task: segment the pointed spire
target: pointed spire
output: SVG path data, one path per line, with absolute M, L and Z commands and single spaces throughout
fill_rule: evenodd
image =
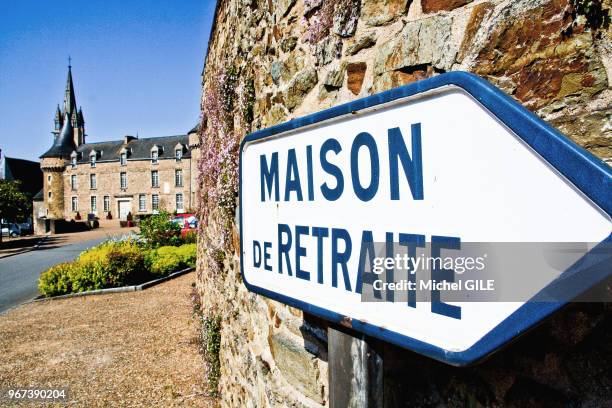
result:
M 68 74 L 67 78 L 65 94 L 64 103 L 64 112 L 70 115 L 76 110 L 76 101 L 72 76 L 70 63 L 69 61 L 68 70 Z
M 84 122 L 85 123 L 83 114 L 81 106 L 80 108 L 79 106 L 78 115 L 79 126 L 84 126 Z

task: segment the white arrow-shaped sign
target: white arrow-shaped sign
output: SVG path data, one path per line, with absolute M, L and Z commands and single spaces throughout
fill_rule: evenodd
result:
M 242 271 L 245 284 L 252 291 L 451 364 L 462 365 L 479 360 L 553 312 L 576 295 L 610 276 L 611 189 L 612 169 L 576 145 L 487 82 L 470 74 L 456 71 L 359 100 L 250 134 L 242 142 L 240 160 L 240 208 Z M 469 247 L 472 261 L 440 263 Z M 403 280 L 405 287 L 388 296 L 394 289 L 387 286 L 391 270 L 395 284 Z M 546 247 L 564 255 L 551 262 Z M 462 281 L 459 290 L 450 284 Z M 585 250 L 562 250 L 568 246 Z

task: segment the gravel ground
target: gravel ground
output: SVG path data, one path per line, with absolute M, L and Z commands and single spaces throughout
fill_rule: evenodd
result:
M 0 390 L 17 387 L 68 387 L 70 406 L 214 406 L 214 400 L 207 398 L 202 358 L 198 353 L 195 322 L 191 316 L 190 291 L 196 273 L 191 273 L 143 291 L 83 297 L 26 304 L 0 316 Z M 1 407 L 8 401 L 0 400 Z

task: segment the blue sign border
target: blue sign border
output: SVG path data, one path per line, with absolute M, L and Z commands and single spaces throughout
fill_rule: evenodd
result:
M 448 85 L 454 85 L 463 89 L 478 101 L 572 183 L 609 216 L 612 214 L 612 168 L 593 155 L 576 144 L 504 93 L 480 77 L 466 72 L 456 71 L 437 76 L 347 103 L 251 133 L 244 138 L 240 146 L 240 186 L 242 186 L 242 151 L 247 143 L 365 109 L 422 93 Z M 521 307 L 466 351 L 452 352 L 374 325 L 351 319 L 352 328 L 358 331 L 452 365 L 463 366 L 479 361 L 518 336 L 566 304 L 559 301 L 547 301 L 547 293 L 571 292 L 574 296 L 580 294 L 611 274 L 609 248 L 612 243 L 612 233 L 589 254 L 602 254 L 598 256 L 585 257 L 565 272 L 554 282 Z M 241 273 L 245 286 L 251 291 L 336 323 L 346 322 L 346 316 L 248 283 L 244 275 L 244 259 L 241 255 Z M 240 247 L 243 254 L 242 214 L 240 210 Z M 239 196 L 242 203 L 242 188 Z

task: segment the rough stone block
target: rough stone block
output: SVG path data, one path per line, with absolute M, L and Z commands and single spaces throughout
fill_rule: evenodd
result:
M 474 0 L 421 0 L 421 6 L 424 13 L 431 13 L 441 11 L 449 11 L 465 5 L 472 2 Z
M 324 81 L 324 85 L 334 88 L 339 88 L 342 86 L 344 79 L 346 64 L 342 64 L 337 68 L 333 68 L 329 70 Z
M 317 59 L 317 64 L 320 66 L 325 65 L 331 62 L 335 59 L 341 56 L 342 47 L 342 43 L 341 39 L 330 36 L 318 43 L 315 51 Z
M 376 43 L 377 39 L 375 32 L 369 32 L 359 37 L 347 47 L 346 52 L 347 55 L 353 55 L 357 54 L 361 50 L 373 47 Z
M 457 59 L 460 63 L 465 57 L 473 45 L 474 39 L 478 31 L 481 27 L 481 24 L 484 18 L 494 9 L 494 5 L 490 2 L 486 2 L 475 5 L 472 9 L 464 35 L 458 53 Z
M 300 104 L 308 93 L 316 84 L 318 80 L 317 69 L 311 68 L 300 72 L 294 77 L 285 92 L 285 105 L 290 111 Z
M 434 68 L 445 71 L 449 70 L 455 58 L 456 52 L 450 41 L 452 22 L 452 18 L 448 16 L 435 16 L 428 18 L 406 23 L 399 36 L 388 41 L 380 47 L 375 60 L 374 70 L 375 74 L 381 74 L 385 72 L 426 64 L 431 64 Z
M 355 63 L 349 63 L 347 66 L 347 87 L 352 93 L 356 95 L 360 93 L 361 89 L 364 79 L 367 67 L 367 64 L 364 62 L 359 62 Z
M 300 343 L 301 339 L 298 338 L 294 339 L 285 334 L 275 333 L 270 337 L 270 346 L 274 360 L 278 369 L 282 372 L 283 376 L 290 384 L 301 392 L 306 396 L 320 404 L 324 404 L 322 387 L 318 382 L 318 370 L 316 364 L 316 358 L 306 350 Z
M 387 24 L 406 13 L 409 5 L 409 0 L 362 0 L 361 9 L 361 17 L 365 23 L 370 26 L 379 26 Z
M 514 96 L 532 109 L 539 109 L 554 102 L 558 103 L 555 109 L 563 108 L 562 99 L 568 96 L 586 101 L 607 87 L 607 78 L 604 66 L 595 51 L 592 33 L 584 30 L 584 26 L 579 25 L 575 26 L 571 35 L 566 36 L 562 33 L 571 21 L 566 12 L 568 4 L 566 0 L 552 0 L 536 8 L 524 10 L 511 5 L 499 14 L 491 31 L 476 59 L 474 70 L 478 74 L 500 78 L 506 77 L 515 84 Z

